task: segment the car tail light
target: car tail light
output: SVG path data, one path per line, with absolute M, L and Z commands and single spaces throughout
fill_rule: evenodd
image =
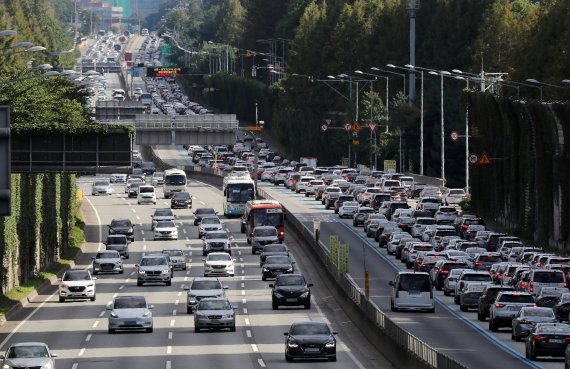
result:
M 566 341 L 570 341 L 570 336 L 566 337 L 565 338 Z
M 535 340 L 539 340 L 538 341 L 546 339 L 547 337 L 539 335 L 536 335 L 534 336 Z
M 500 308 L 506 307 L 505 306 L 505 304 L 499 303 L 495 303 L 495 307 Z
M 520 286 L 522 289 L 526 289 L 526 282 L 521 282 Z
M 477 266 L 481 266 L 484 264 L 481 262 L 475 262 L 475 265 Z
M 450 272 L 447 270 L 440 270 L 439 272 L 442 274 L 447 274 Z
M 529 291 L 532 293 L 534 290 L 534 283 L 532 280 L 529 284 Z
M 497 278 L 500 279 L 504 278 L 503 277 L 501 274 L 497 274 Z
M 523 324 L 532 324 L 532 322 L 527 320 L 521 320 L 520 323 Z

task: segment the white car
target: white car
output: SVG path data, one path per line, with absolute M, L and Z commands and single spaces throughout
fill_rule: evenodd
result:
M 234 263 L 235 259 L 229 254 L 225 252 L 210 252 L 204 260 L 204 276 L 234 276 Z
M 156 204 L 156 197 L 155 188 L 154 186 L 144 185 L 140 185 L 137 197 L 137 202 L 139 205 L 142 204 Z
M 340 207 L 338 212 L 339 218 L 349 217 L 351 218 L 355 215 L 358 210 L 360 204 L 356 201 L 344 201 Z
M 154 172 L 151 179 L 151 184 L 156 187 L 157 186 L 162 186 L 164 183 L 164 173 L 162 172 Z
M 463 189 L 449 189 L 446 193 L 442 195 L 442 197 L 444 204 L 449 205 L 457 205 L 463 201 L 467 195 Z
M 177 227 L 174 222 L 170 220 L 164 221 L 158 221 L 154 228 L 154 240 L 165 239 L 169 239 L 178 240 L 178 232 Z
M 2 368 L 30 368 L 55 369 L 55 363 L 54 358 L 59 356 L 57 354 L 50 352 L 47 344 L 40 342 L 22 342 L 18 343 L 15 343 L 9 347 L 5 354 L 0 356 L 2 360 Z
M 92 185 L 92 195 L 109 195 L 113 193 L 113 190 L 109 181 L 107 180 L 97 180 L 99 181 L 95 181 Z
M 127 175 L 118 173 L 119 174 L 111 174 L 110 178 L 110 182 L 113 183 L 126 183 L 127 179 Z
M 92 277 L 88 269 L 72 269 L 65 272 L 61 279 L 59 281 L 59 302 L 64 302 L 68 299 L 89 299 L 92 301 L 96 301 L 96 288 L 95 283 L 96 277 Z
M 199 226 L 199 237 L 201 238 L 206 232 L 223 230 L 223 225 L 220 219 L 216 216 L 210 216 L 202 218 L 202 219 Z
M 315 177 L 309 176 L 301 176 L 301 177 L 297 183 L 296 182 L 295 192 L 298 193 L 305 192 L 306 190 L 306 188 L 310 181 L 316 180 L 315 179 Z
M 451 206 L 439 206 L 439 207 L 434 216 L 436 223 L 441 224 L 450 224 L 454 222 L 457 217 L 457 210 L 455 207 Z

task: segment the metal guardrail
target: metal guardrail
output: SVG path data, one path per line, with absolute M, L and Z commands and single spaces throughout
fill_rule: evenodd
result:
M 239 123 L 235 115 L 224 115 L 226 114 L 210 115 L 178 116 L 173 117 L 152 115 L 148 114 L 139 114 L 133 119 L 111 120 L 98 120 L 99 123 L 106 124 L 125 124 L 134 126 L 138 130 L 192 130 L 197 131 L 220 130 L 238 130 Z

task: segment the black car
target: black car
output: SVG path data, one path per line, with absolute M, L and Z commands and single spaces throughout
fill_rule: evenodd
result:
M 265 260 L 264 265 L 262 269 L 262 279 L 264 282 L 268 278 L 275 278 L 282 274 L 289 274 L 294 273 L 294 266 L 295 262 L 291 261 L 290 257 L 283 255 L 276 255 L 274 256 L 268 256 Z
M 188 192 L 182 191 L 184 192 L 174 192 L 171 197 L 171 209 L 178 208 L 192 208 L 192 198 Z
M 117 218 L 112 220 L 110 225 L 108 225 L 109 231 L 108 229 L 108 234 L 111 235 L 122 234 L 126 235 L 131 242 L 134 241 L 134 225 L 130 219 L 124 218 Z
M 336 340 L 334 336 L 337 332 L 332 331 L 326 323 L 314 321 L 305 321 L 301 322 L 296 322 L 292 324 L 288 332 L 283 333 L 286 337 L 285 346 L 285 358 L 287 362 L 291 362 L 296 358 L 323 358 L 332 361 L 336 361 Z
M 489 285 L 484 289 L 482 294 L 479 299 L 478 304 L 477 320 L 481 321 L 485 321 L 489 317 L 490 311 L 490 306 L 494 303 L 497 296 L 500 292 L 507 291 L 514 291 L 515 289 L 509 286 Z
M 353 226 L 357 227 L 364 224 L 365 220 L 367 219 L 369 214 L 373 214 L 376 211 L 372 208 L 362 206 L 364 207 L 360 207 L 356 213 L 353 218 Z
M 152 175 L 156 170 L 156 168 L 153 162 L 142 162 L 140 166 L 141 169 L 145 175 Z
M 290 306 L 294 306 L 303 305 L 305 309 L 310 309 L 311 305 L 311 297 L 310 288 L 314 284 L 307 283 L 303 275 L 297 274 L 285 274 L 277 277 L 275 283 L 268 286 L 272 288 L 272 306 L 273 310 L 277 310 L 281 305 Z
M 562 322 L 565 321 L 569 321 L 570 305 L 570 293 L 563 293 L 558 302 L 554 305 L 553 309 L 556 317 L 558 321 Z
M 537 323 L 526 340 L 525 351 L 525 355 L 527 359 L 534 360 L 539 356 L 543 356 L 564 357 L 566 347 L 570 339 L 570 325 L 562 323 Z
M 265 245 L 262 250 L 260 256 L 260 267 L 262 267 L 265 261 L 265 260 L 268 256 L 283 255 L 289 256 L 289 251 L 287 247 L 283 244 L 273 244 L 269 245 Z
M 212 208 L 197 208 L 195 212 L 194 213 L 195 216 L 194 221 L 194 225 L 196 225 L 200 224 L 203 217 L 212 216 L 214 216 L 218 213 Z

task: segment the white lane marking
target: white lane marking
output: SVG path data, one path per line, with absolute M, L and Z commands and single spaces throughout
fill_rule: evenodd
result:
M 243 309 L 243 313 L 246 314 L 248 314 L 248 312 L 247 308 L 244 307 Z
M 241 293 L 241 295 L 245 295 L 245 290 L 242 290 Z
M 95 321 L 92 326 L 92 328 L 96 328 L 98 326 L 99 322 L 100 321 Z
M 133 271 L 129 274 L 131 275 L 135 275 L 135 271 Z
M 146 242 L 146 238 L 143 237 L 142 240 L 144 242 Z
M 242 300 L 242 304 L 246 304 L 247 300 L 245 298 L 243 299 Z
M 259 350 L 256 344 L 251 344 L 252 350 L 255 352 L 259 352 Z
M 132 208 L 132 212 L 135 213 L 136 213 L 136 212 L 135 208 Z
M 177 301 L 176 299 L 174 304 L 175 306 L 179 304 L 179 299 L 177 299 Z
M 175 316 L 176 316 L 177 312 L 176 308 L 175 310 L 174 308 L 172 315 Z
M 241 280 L 245 280 L 245 276 L 243 276 L 242 275 Z
M 144 230 L 139 231 L 141 232 L 141 235 L 144 235 Z
M 89 342 L 92 337 L 92 334 L 88 334 L 85 340 L 87 342 Z
M 166 361 L 166 364 L 165 369 L 171 369 L 171 361 Z
M 168 335 L 168 339 L 171 340 L 173 339 L 173 332 L 169 332 Z
M 183 233 L 186 234 L 187 233 L 186 229 L 183 229 Z
M 143 250 L 146 250 L 147 248 L 147 246 L 145 245 L 143 245 Z
M 192 263 L 193 259 L 190 258 L 188 261 L 190 263 Z M 188 272 L 187 274 L 189 274 Z
M 245 274 L 245 270 L 242 269 L 242 274 Z
M 78 365 L 78 363 L 75 363 L 73 364 L 71 369 L 77 369 Z
M 240 262 L 242 262 L 241 266 L 242 264 L 242 268 L 244 264 L 243 265 L 244 259 L 240 257 Z
M 130 278 L 127 278 L 125 281 L 125 283 L 129 283 L 130 282 Z M 134 275 L 134 272 L 133 273 Z
M 266 364 L 265 364 L 263 359 L 259 358 L 258 361 L 258 362 L 260 366 L 260 367 L 265 368 L 266 366 Z
M 124 285 L 121 285 L 119 288 L 119 290 L 122 290 L 124 287 Z
M 98 237 L 99 243 L 97 251 L 100 251 L 102 247 L 102 230 L 101 226 L 102 224 L 97 210 L 93 204 L 87 196 L 84 196 L 84 197 L 87 201 L 93 210 L 97 219 L 98 225 L 99 230 L 98 228 L 99 233 Z M 3 341 L 2 346 L 4 343 Z
M 185 273 L 188 275 L 190 275 L 190 270 L 189 270 Z
M 170 322 L 170 326 L 173 327 L 175 325 L 175 321 L 173 318 Z
M 136 215 L 137 220 L 140 220 L 141 219 L 140 216 Z
M 185 283 L 187 280 L 188 282 L 188 278 L 186 275 L 184 278 Z
M 241 288 L 245 288 L 245 283 L 241 283 Z
M 80 352 L 79 350 L 78 356 L 83 356 L 83 355 L 85 352 L 85 348 L 81 348 Z
M 238 255 L 241 256 L 242 254 L 242 253 L 239 249 L 238 251 Z
M 246 335 L 248 338 L 252 338 L 252 335 L 251 330 L 246 330 Z
M 180 297 L 182 293 L 183 292 L 179 292 L 177 296 L 178 297 Z
M 189 237 L 186 237 L 186 241 L 189 242 L 190 241 Z M 190 245 L 187 246 L 190 247 Z
M 113 299 L 118 296 L 118 293 L 116 293 L 113 295 Z
M 166 354 L 167 352 L 167 354 L 171 354 L 172 352 L 172 346 L 167 346 Z
M 102 311 L 99 315 L 99 317 L 103 317 L 104 316 L 106 311 Z
M 245 324 L 249 326 L 250 324 L 250 322 L 248 318 L 244 318 Z
M 245 267 L 244 263 L 241 263 L 240 267 L 241 265 L 241 268 L 245 268 Z
M 200 200 L 199 202 L 203 205 L 207 204 L 206 203 Z

